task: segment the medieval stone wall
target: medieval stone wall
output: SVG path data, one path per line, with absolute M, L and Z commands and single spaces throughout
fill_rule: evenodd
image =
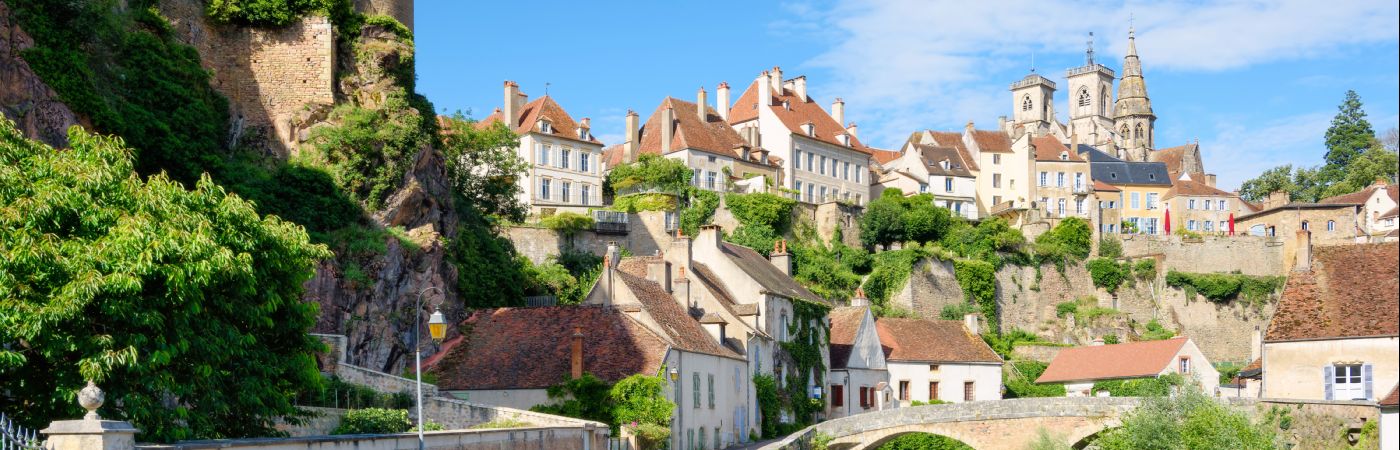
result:
M 362 13 L 367 14 L 372 14 L 387 15 L 394 18 L 404 25 L 410 30 L 414 30 L 414 0 L 355 0 L 355 8 Z
M 593 231 L 582 231 L 570 238 L 566 238 L 556 231 L 546 228 L 530 226 L 513 226 L 508 229 L 507 236 L 512 242 L 517 252 L 536 264 L 541 264 L 567 250 L 600 256 L 604 255 L 608 242 L 615 242 L 620 246 L 627 249 L 631 254 L 639 256 L 655 254 L 658 250 L 669 247 L 673 238 L 672 233 L 667 231 L 664 212 L 653 211 L 628 214 L 629 231 L 626 235 L 608 234 L 600 234 Z
M 79 124 L 80 120 L 67 106 L 60 102 L 58 94 L 40 79 L 20 56 L 21 52 L 33 46 L 33 41 L 11 18 L 8 6 L 0 0 L 0 114 L 12 121 L 25 137 L 38 140 L 56 148 L 67 147 L 67 130 L 70 126 Z
M 1282 238 L 1253 236 L 1206 236 L 1199 239 L 1186 239 L 1180 236 L 1158 236 L 1124 235 L 1122 242 L 1124 256 L 1133 258 L 1159 255 L 1159 269 L 1163 271 L 1170 270 L 1204 273 L 1217 272 L 1222 273 L 1237 272 L 1249 275 L 1274 276 L 1286 274 L 1289 266 L 1284 255 L 1284 244 Z
M 249 144 L 255 142 L 254 136 L 262 135 L 271 150 L 285 157 L 294 146 L 296 139 L 291 121 L 308 105 L 328 105 L 334 103 L 334 32 L 328 18 L 319 16 L 307 16 L 288 26 L 280 28 L 255 28 L 220 25 L 206 21 L 204 14 L 204 2 L 200 0 L 163 0 L 158 4 L 162 14 L 169 19 L 178 38 L 198 51 L 202 65 L 212 73 L 211 85 L 230 100 L 230 144 L 238 145 L 240 136 L 247 136 Z

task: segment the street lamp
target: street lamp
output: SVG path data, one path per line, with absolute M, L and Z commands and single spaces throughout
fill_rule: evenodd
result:
M 419 331 L 421 327 L 418 321 L 418 317 L 421 312 L 424 297 L 428 292 L 436 290 L 440 296 L 443 292 L 435 286 L 430 286 L 419 293 L 414 319 L 415 372 L 416 380 L 416 398 L 418 429 L 418 450 L 424 450 L 425 446 L 424 437 L 424 420 L 422 406 L 421 353 L 421 345 Z M 446 324 L 444 317 L 438 308 L 441 302 L 434 306 L 434 313 L 430 316 L 429 325 L 430 336 L 435 341 L 439 341 L 445 336 Z

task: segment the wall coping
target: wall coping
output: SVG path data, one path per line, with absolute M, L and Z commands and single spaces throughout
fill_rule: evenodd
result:
M 172 444 L 156 444 L 144 443 L 135 445 L 137 449 L 148 450 L 179 450 L 216 449 L 303 445 L 309 447 L 314 444 L 346 443 L 358 441 L 377 440 L 417 439 L 417 434 L 413 432 L 392 434 L 364 434 L 330 435 L 278 438 L 250 438 L 183 441 Z M 571 429 L 576 428 L 587 432 L 596 428 L 585 425 L 575 427 L 567 427 L 553 426 L 506 428 L 429 431 L 424 432 L 425 439 L 460 436 L 483 436 L 502 433 L 537 432 L 547 432 L 564 428 Z

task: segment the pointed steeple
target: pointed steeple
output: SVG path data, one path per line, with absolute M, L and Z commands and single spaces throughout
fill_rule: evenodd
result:
M 1127 51 L 1122 68 L 1122 77 L 1119 82 L 1118 93 L 1114 114 L 1115 128 L 1120 146 L 1129 150 L 1129 160 L 1145 160 L 1147 151 L 1153 148 L 1155 116 L 1147 92 L 1141 64 L 1136 48 L 1134 28 L 1130 27 Z

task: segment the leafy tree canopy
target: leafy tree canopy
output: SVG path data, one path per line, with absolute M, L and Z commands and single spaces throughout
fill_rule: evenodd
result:
M 1346 167 L 1350 165 L 1351 161 L 1376 143 L 1375 133 L 1362 108 L 1362 103 L 1358 94 L 1353 90 L 1347 90 L 1343 102 L 1338 107 L 1339 112 L 1333 119 L 1329 128 L 1325 134 L 1325 140 L 1327 151 L 1325 159 L 1328 166 L 1337 167 Z
M 887 246 L 897 242 L 911 241 L 923 243 L 940 240 L 948 231 L 952 220 L 948 209 L 934 206 L 932 194 L 920 194 L 907 197 L 898 188 L 890 188 L 881 192 L 881 196 L 870 203 L 860 221 L 862 243 L 868 247 Z
M 324 247 L 310 244 L 303 228 L 271 216 L 259 216 L 252 204 L 226 192 L 204 175 L 190 190 L 160 174 L 143 181 L 134 172 L 132 152 L 117 139 L 86 134 L 76 127 L 69 131 L 71 150 L 59 151 L 25 139 L 9 120 L 0 119 L 0 407 L 38 426 L 82 415 L 72 396 L 90 379 L 108 392 L 103 417 L 128 420 L 142 430 L 141 440 L 170 441 L 182 439 L 268 435 L 278 420 L 300 416 L 291 399 L 298 390 L 313 389 L 322 383 L 311 355 L 324 347 L 307 333 L 318 315 L 318 305 L 301 301 L 302 284 L 312 276 L 315 262 L 330 255 Z
M 620 165 L 612 169 L 608 174 L 605 181 L 605 191 L 618 196 L 636 192 L 651 191 L 680 194 L 691 184 L 692 172 L 683 161 L 648 153 L 639 155 L 637 161 Z
M 527 170 L 527 165 L 515 150 L 519 137 L 501 122 L 493 122 L 489 127 L 477 128 L 477 123 L 464 117 L 461 113 L 457 113 L 444 122 L 438 147 L 442 151 L 454 190 L 466 206 L 476 208 L 481 214 L 501 217 L 507 221 L 521 222 L 527 213 L 527 208 L 518 200 L 521 189 L 516 180 Z

